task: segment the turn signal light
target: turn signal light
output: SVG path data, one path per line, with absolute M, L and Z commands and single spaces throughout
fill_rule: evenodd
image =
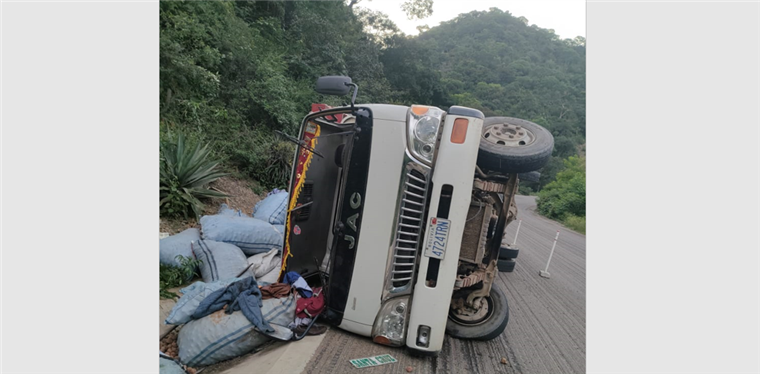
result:
M 463 144 L 466 138 L 467 131 L 469 122 L 469 120 L 465 118 L 459 118 L 454 121 L 454 124 L 451 135 L 451 142 L 458 144 Z
M 378 335 L 373 338 L 373 341 L 376 343 L 384 345 L 392 345 L 392 343 L 388 338 L 384 336 Z
M 411 107 L 411 111 L 415 114 L 419 116 L 420 116 L 428 112 L 429 108 L 429 107 L 426 106 L 414 105 Z

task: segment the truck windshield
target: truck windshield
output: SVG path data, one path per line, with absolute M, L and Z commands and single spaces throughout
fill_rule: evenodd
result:
M 302 124 L 300 138 L 302 146 L 298 147 L 294 160 L 290 189 L 292 193 L 288 208 L 289 212 L 286 224 L 286 264 L 288 271 L 296 271 L 306 278 L 319 272 L 329 273 L 331 249 L 336 241 L 336 227 L 340 227 L 340 206 L 346 181 L 356 134 L 356 117 L 349 108 L 341 110 L 327 110 L 308 116 Z

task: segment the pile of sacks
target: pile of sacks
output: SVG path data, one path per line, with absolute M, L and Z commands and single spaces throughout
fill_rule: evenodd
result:
M 160 263 L 181 266 L 176 256 L 193 257 L 202 261 L 199 270 L 202 280 L 180 290 L 182 296 L 163 323 L 182 326 L 177 339 L 179 359 L 183 364 L 194 367 L 209 365 L 245 354 L 271 339 L 289 340 L 293 334 L 287 326 L 294 321 L 296 305 L 295 297 L 291 294 L 286 297 L 266 299 L 260 302 L 259 308 L 264 321 L 276 330 L 265 335 L 240 311 L 221 310 L 198 318 L 197 310 L 206 297 L 239 281 L 245 281 L 253 288 L 276 283 L 280 272 L 285 220 L 287 211 L 288 193 L 275 191 L 253 208 L 252 217 L 223 205 L 218 214 L 202 217 L 200 221 L 201 230 L 193 228 L 160 240 Z
M 284 225 L 287 211 L 288 193 L 283 190 L 269 195 L 255 206 L 251 218 L 239 210 L 229 209 L 224 203 L 217 215 L 204 216 L 200 219 L 201 229 L 192 228 L 175 235 L 160 240 L 160 262 L 169 265 L 180 266 L 177 255 L 202 260 L 199 270 L 204 282 L 210 282 L 248 275 L 254 276 L 260 285 L 265 285 L 276 282 L 279 275 L 284 234 Z

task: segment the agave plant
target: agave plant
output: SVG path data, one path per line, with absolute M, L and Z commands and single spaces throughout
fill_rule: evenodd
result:
M 160 211 L 162 216 L 183 216 L 186 220 L 191 212 L 198 219 L 203 211 L 204 205 L 201 201 L 202 198 L 225 197 L 228 195 L 208 189 L 210 183 L 227 174 L 222 172 L 217 169 L 219 162 L 209 158 L 210 152 L 207 145 L 202 146 L 199 142 L 194 146 L 188 145 L 184 135 L 180 133 L 176 143 L 168 141 L 161 142 L 160 149 Z
M 260 177 L 265 184 L 273 188 L 281 188 L 286 186 L 290 174 L 293 155 L 295 149 L 291 143 L 282 141 L 275 141 L 271 144 L 271 148 L 266 161 L 267 165 Z

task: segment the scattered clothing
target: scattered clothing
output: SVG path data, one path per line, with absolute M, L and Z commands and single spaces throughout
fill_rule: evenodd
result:
M 293 271 L 289 271 L 291 272 L 286 273 L 283 280 L 297 289 L 300 295 L 306 298 L 310 298 L 313 294 L 313 292 L 304 279 L 297 273 Z
M 307 331 L 308 325 L 301 325 L 293 329 L 293 331 L 296 335 L 301 336 L 306 332 L 306 335 L 320 335 L 326 332 L 327 326 L 322 325 L 314 324 Z
M 270 285 L 261 287 L 260 290 L 262 295 L 262 299 L 264 300 L 272 298 L 281 298 L 286 297 L 290 294 L 291 286 L 284 283 L 275 283 Z
M 240 309 L 243 314 L 252 324 L 262 332 L 267 333 L 271 333 L 275 331 L 264 318 L 261 311 L 262 303 L 262 295 L 254 277 L 247 277 L 229 285 L 212 293 L 201 302 L 192 317 L 194 319 L 199 319 L 222 309 L 227 305 L 225 313 L 230 314 Z
M 325 306 L 324 296 L 321 291 L 321 287 L 319 288 L 315 288 L 315 291 L 312 297 L 305 298 L 305 297 L 298 298 L 296 301 L 296 317 L 305 318 L 315 318 L 321 313 Z
M 288 327 L 292 330 L 299 326 L 304 325 L 309 325 L 312 321 L 312 319 L 307 317 L 308 318 L 304 318 L 296 317 L 294 321 L 289 324 Z

